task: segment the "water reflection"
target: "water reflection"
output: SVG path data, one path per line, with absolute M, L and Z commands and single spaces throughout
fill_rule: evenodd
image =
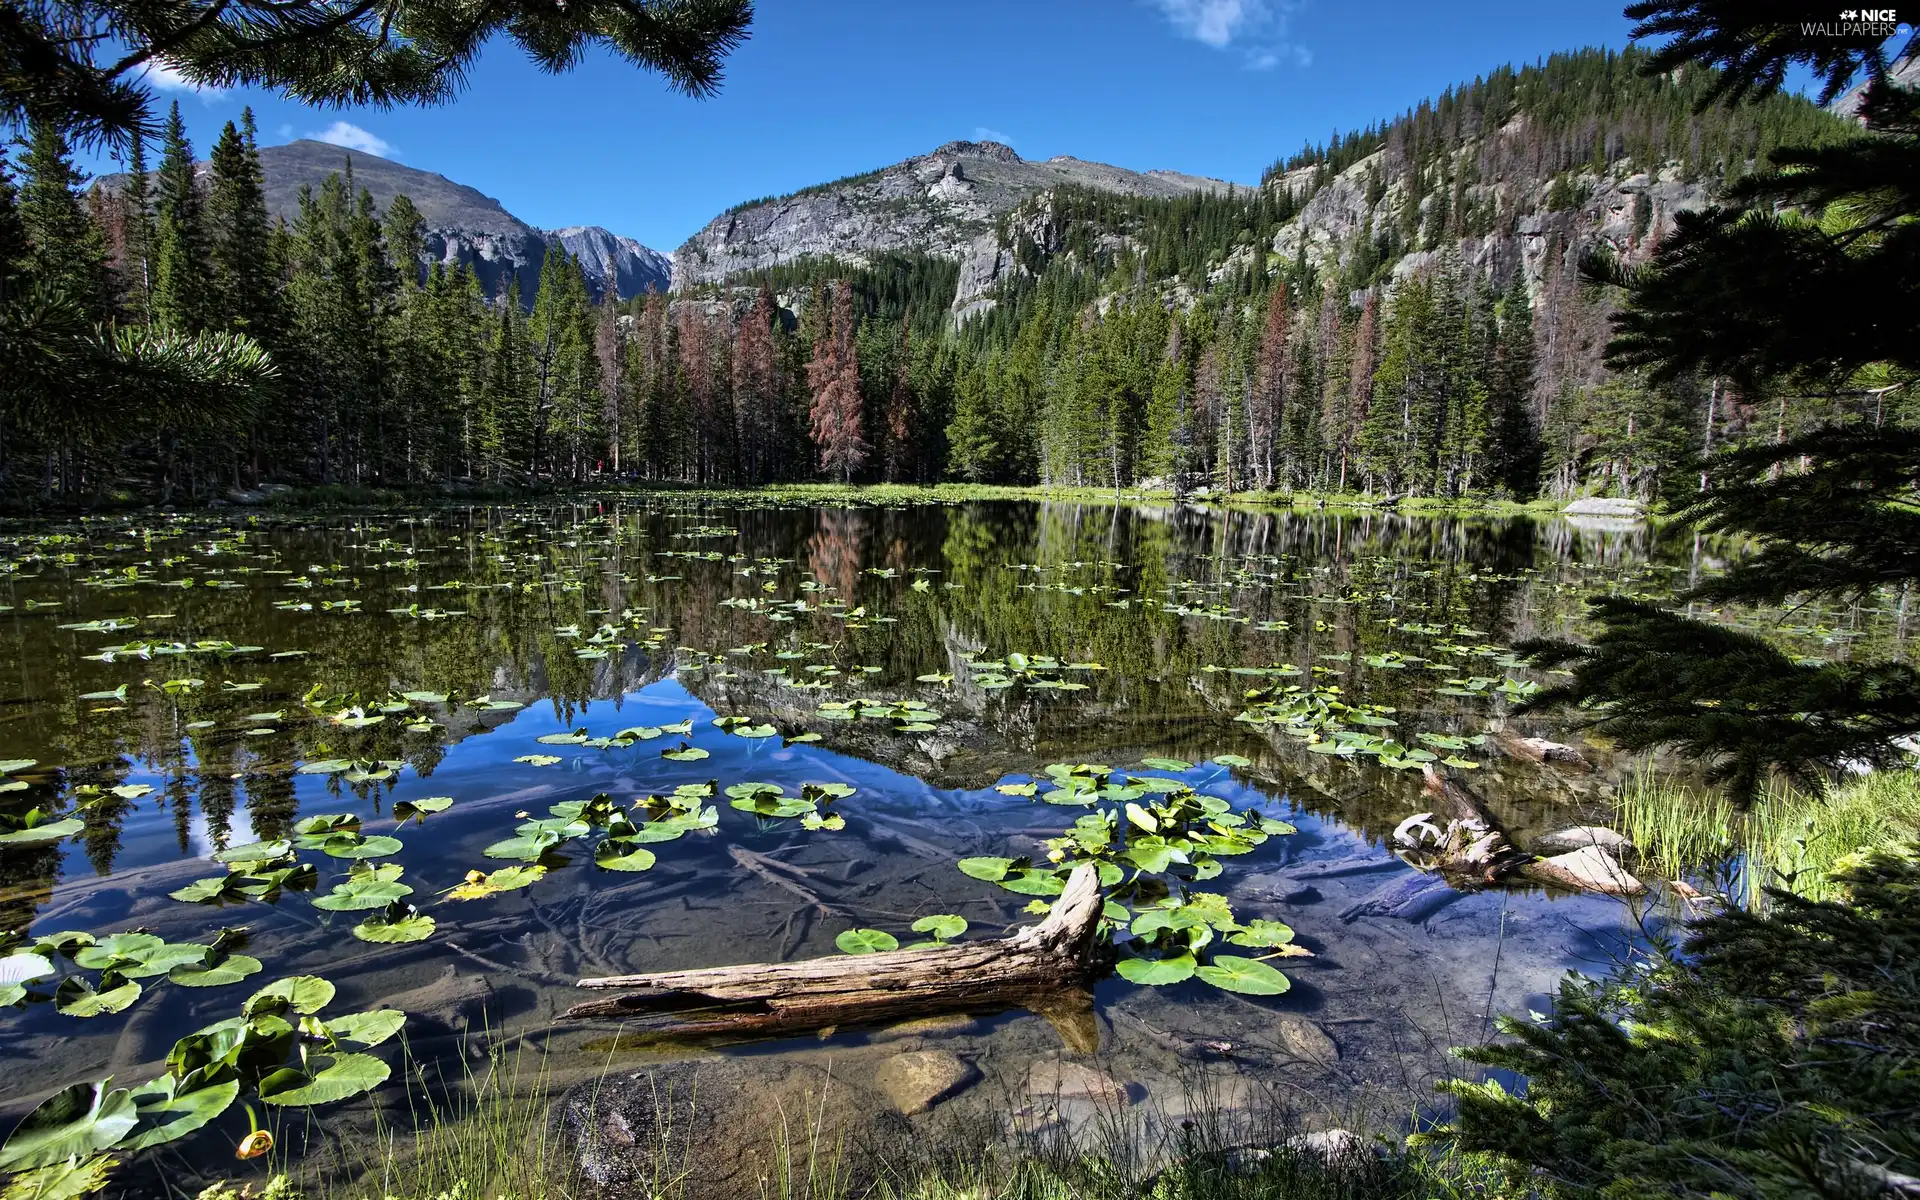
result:
M 1583 598 L 1600 590 L 1666 595 L 1701 559 L 1692 535 L 1653 527 L 1597 532 L 1554 523 L 1029 502 L 827 509 L 673 498 L 553 508 L 499 508 L 334 520 L 109 519 L 2 530 L 3 756 L 36 761 L 0 803 L 78 818 L 83 831 L 58 845 L 0 849 L 0 929 L 152 929 L 180 941 L 244 923 L 269 974 L 325 973 L 353 1005 L 390 1000 L 418 1014 L 409 1036 L 423 1054 L 484 1018 L 492 1030 L 525 1029 L 562 1061 L 600 1062 L 605 1031 L 550 1028 L 578 976 L 832 953 L 834 934 L 855 924 L 895 928 L 932 911 L 966 914 L 980 935 L 1023 920 L 1022 899 L 958 873 L 964 854 L 1030 854 L 1069 819 L 990 785 L 1061 760 L 1131 765 L 1152 754 L 1188 759 L 1205 791 L 1295 820 L 1301 831 L 1236 860 L 1218 884 L 1244 915 L 1287 919 L 1315 952 L 1282 1002 L 1252 1003 L 1193 983 L 1158 990 L 1103 984 L 1101 1014 L 1119 1062 L 1150 1092 L 1169 1076 L 1165 1038 L 1129 1032 L 1209 1029 L 1257 1045 L 1276 1009 L 1313 1014 L 1337 1034 L 1341 1058 L 1307 1073 L 1276 1047 L 1268 1065 L 1311 1091 L 1403 1087 L 1445 1068 L 1443 1047 L 1480 1036 L 1490 1014 L 1526 1005 L 1561 971 L 1616 953 L 1631 926 L 1618 903 L 1497 891 L 1469 897 L 1417 923 L 1340 915 L 1401 870 L 1382 840 L 1418 803 L 1418 775 L 1309 751 L 1296 736 L 1243 719 L 1250 689 L 1300 687 L 1392 709 L 1404 736 L 1563 731 L 1514 717 L 1511 698 L 1534 679 L 1505 649 L 1521 638 L 1580 630 Z M 851 783 L 845 833 L 809 832 L 724 809 L 717 833 L 661 846 L 659 866 L 637 877 L 601 871 L 579 856 L 532 888 L 469 905 L 439 899 L 523 813 L 605 790 L 619 800 L 706 780 Z M 399 829 L 402 863 L 440 929 L 418 946 L 367 946 L 301 894 L 222 910 L 171 901 L 164 893 L 213 872 L 205 856 L 220 847 L 285 836 L 301 815 L 349 811 L 386 833 L 393 802 L 452 795 L 453 809 Z M 47 1069 L 0 1085 L 17 1108 L 53 1081 L 152 1069 L 176 1036 L 223 1015 L 241 996 L 158 987 L 125 1014 L 80 1021 L 38 1004 L 0 1017 L 0 1046 Z M 1517 840 L 1594 814 L 1621 767 L 1595 747 L 1598 773 L 1571 776 L 1482 748 L 1472 778 Z M 691 719 L 700 761 L 665 760 L 656 741 L 602 750 L 537 741 L 583 729 L 590 738 Z M 855 697 L 916 698 L 943 714 L 931 731 L 822 715 L 822 705 Z M 974 1054 L 1016 1062 L 1048 1041 L 1045 1026 L 1010 1018 L 961 1035 Z M 1801 614 L 1828 647 L 1885 636 L 1878 613 Z M 1016 655 L 1079 666 L 1001 688 L 981 665 Z M 773 723 L 784 737 L 741 738 L 712 727 L 716 714 Z M 299 773 L 319 760 L 352 760 L 358 770 Z M 1233 771 L 1205 764 L 1220 753 L 1248 760 Z

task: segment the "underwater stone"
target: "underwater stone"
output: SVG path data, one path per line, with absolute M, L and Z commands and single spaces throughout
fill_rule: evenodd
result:
M 948 1052 L 935 1050 L 901 1052 L 883 1063 L 876 1075 L 875 1083 L 902 1113 L 911 1115 L 925 1112 L 970 1084 L 979 1076 L 972 1065 Z

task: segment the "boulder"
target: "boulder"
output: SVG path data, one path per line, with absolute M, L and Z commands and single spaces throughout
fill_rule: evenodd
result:
M 1102 1071 L 1075 1062 L 1054 1059 L 1037 1062 L 1030 1070 L 1027 1090 L 1029 1095 L 1038 1098 L 1083 1099 L 1106 1105 L 1120 1105 L 1128 1102 L 1127 1088 Z
M 1556 854 L 1597 846 L 1616 855 L 1633 848 L 1633 844 L 1625 835 L 1606 827 L 1584 825 L 1564 828 L 1541 836 L 1534 844 L 1535 853 Z
M 1296 1014 L 1280 1014 L 1276 1022 L 1276 1032 L 1282 1045 L 1294 1058 L 1321 1065 L 1330 1065 L 1340 1060 L 1340 1052 L 1336 1043 L 1317 1023 Z
M 1623 896 L 1638 896 L 1646 891 L 1645 885 L 1625 869 L 1611 851 L 1598 845 L 1588 845 L 1576 850 L 1538 860 L 1538 864 L 1552 872 L 1553 881 L 1578 890 Z
M 945 1050 L 917 1050 L 896 1054 L 880 1066 L 874 1082 L 901 1113 L 912 1115 L 928 1111 L 937 1104 L 962 1090 L 978 1078 L 978 1071 L 970 1064 Z

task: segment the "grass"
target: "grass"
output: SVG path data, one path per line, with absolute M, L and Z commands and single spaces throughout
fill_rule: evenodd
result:
M 1397 1133 L 1331 1160 L 1299 1139 L 1300 1124 L 1276 1103 L 1231 1113 L 1214 1107 L 1202 1095 L 1189 1098 L 1190 1116 L 1176 1125 L 1150 1132 L 1139 1110 L 1115 1112 L 1072 1133 L 1057 1125 L 1037 1133 L 1011 1134 L 1001 1118 L 980 1112 L 923 1125 L 856 1171 L 844 1145 L 825 1131 L 825 1102 L 781 1121 L 776 1128 L 740 1132 L 770 1144 L 774 1169 L 759 1181 L 759 1200 L 1413 1200 L 1498 1195 L 1502 1173 L 1465 1155 L 1402 1150 Z M 553 1100 L 543 1071 L 494 1055 L 450 1088 L 410 1067 L 407 1129 L 383 1122 L 376 1135 L 329 1169 L 281 1162 L 266 1185 L 219 1184 L 202 1192 L 198 1200 L 582 1200 L 598 1194 L 581 1176 L 548 1114 Z M 691 1187 L 684 1140 L 662 1136 L 651 1171 L 641 1166 L 634 1185 L 619 1194 L 637 1200 L 718 1200 Z M 702 1153 L 739 1154 L 738 1145 L 700 1147 Z
M 1761 903 L 1763 887 L 1781 887 L 1813 899 L 1832 899 L 1837 891 L 1831 881 L 1833 872 L 1870 848 L 1892 849 L 1920 834 L 1920 770 L 1888 770 L 1850 777 L 1811 793 L 1774 781 L 1752 808 L 1741 812 L 1718 790 L 1659 775 L 1644 765 L 1622 791 L 1615 826 L 1636 846 L 1641 860 L 1669 879 L 1704 870 L 1722 870 L 1730 897 L 1749 908 Z

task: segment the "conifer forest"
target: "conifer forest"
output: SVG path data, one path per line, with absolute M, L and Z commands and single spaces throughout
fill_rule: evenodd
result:
M 1592 281 L 1586 249 L 1549 218 L 1578 209 L 1597 179 L 1652 170 L 1668 181 L 1722 190 L 1767 167 L 1777 146 L 1842 142 L 1855 128 L 1802 99 L 1778 95 L 1699 108 L 1711 71 L 1646 76 L 1643 51 L 1570 53 L 1489 74 L 1399 117 L 1277 160 L 1259 188 L 1158 200 L 1063 188 L 1002 219 L 999 232 L 1024 269 L 1000 284 L 989 312 L 958 321 L 951 310 L 956 264 L 921 253 L 885 252 L 865 262 L 808 258 L 722 284 L 622 301 L 596 294 L 564 249 L 551 247 L 535 289 L 483 290 L 469 271 L 423 265 L 420 215 L 403 195 L 380 209 L 346 170 L 303 197 L 292 221 L 268 218 L 251 114 L 223 130 L 201 175 L 176 114 L 154 147 L 135 141 L 111 187 L 84 179 L 59 128 L 32 125 L 0 184 L 0 267 L 15 303 L 55 302 L 62 319 L 147 337 L 219 335 L 243 372 L 234 386 L 138 412 L 18 400 L 0 419 L 7 495 L 78 502 L 108 492 L 188 498 L 271 481 L 396 486 L 460 483 L 935 481 L 1522 500 L 1598 494 L 1646 499 L 1697 487 L 1699 452 L 1782 439 L 1821 421 L 1908 421 L 1908 397 L 1780 397 L 1693 372 L 1660 379 L 1602 360 L 1619 290 Z M 1392 208 L 1339 246 L 1299 238 L 1290 257 L 1273 243 L 1344 172 L 1354 171 L 1368 205 Z M 1644 194 L 1620 257 L 1642 260 L 1654 243 Z M 1539 242 L 1522 265 L 1498 245 Z

